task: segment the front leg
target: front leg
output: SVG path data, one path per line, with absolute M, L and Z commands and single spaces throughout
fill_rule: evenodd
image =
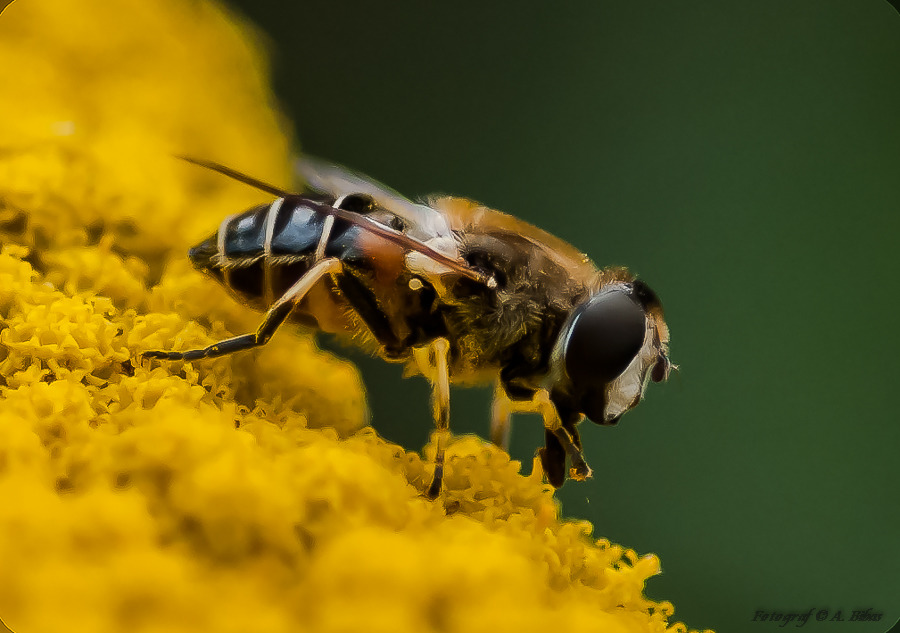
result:
M 550 483 L 559 488 L 565 480 L 565 461 L 567 457 L 570 461 L 569 478 L 581 481 L 591 477 L 592 472 L 584 457 L 576 425 L 581 419 L 581 415 L 568 416 L 563 420 L 557 407 L 546 388 L 536 391 L 530 400 L 512 400 L 499 386 L 495 392 L 491 431 L 492 442 L 506 449 L 508 445 L 509 425 L 509 415 L 514 412 L 531 413 L 539 413 L 542 417 L 545 429 L 546 446 L 541 449 L 541 461 Z
M 592 476 L 592 471 L 584 458 L 579 435 L 574 425 L 580 420 L 581 416 L 563 421 L 560 416 L 559 410 L 546 389 L 542 389 L 537 392 L 533 401 L 543 418 L 545 429 L 557 439 L 571 462 L 571 466 L 569 470 L 569 477 L 577 481 L 582 481 Z

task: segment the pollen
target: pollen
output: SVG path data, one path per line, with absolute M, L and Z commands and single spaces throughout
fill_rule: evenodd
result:
M 455 438 L 448 450 L 445 490 L 434 503 L 422 496 L 431 478 L 433 444 L 420 455 L 384 441 L 368 424 L 365 392 L 355 366 L 320 350 L 309 333 L 285 328 L 261 351 L 188 364 L 140 361 L 141 350 L 195 348 L 256 329 L 260 317 L 191 267 L 185 252 L 230 214 L 267 201 L 259 193 L 172 158 L 176 153 L 225 162 L 272 182 L 289 183 L 293 138 L 270 93 L 260 34 L 220 6 L 201 0 L 42 0 L 11 3 L 0 17 L 0 429 L 0 619 L 13 631 L 431 631 L 557 630 L 686 631 L 671 621 L 673 607 L 644 596 L 645 582 L 660 571 L 659 560 L 596 537 L 587 522 L 560 520 L 558 504 L 536 465 L 527 477 L 506 453 L 475 437 Z

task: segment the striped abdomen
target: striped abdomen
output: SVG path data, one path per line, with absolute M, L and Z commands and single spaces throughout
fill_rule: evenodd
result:
M 269 205 L 261 205 L 225 219 L 216 233 L 190 250 L 189 257 L 196 268 L 211 274 L 242 297 L 258 307 L 267 307 L 306 272 L 321 237 L 326 218 L 306 204 L 304 197 L 277 199 Z M 332 230 L 332 239 L 339 232 Z
M 256 309 L 267 309 L 307 272 L 315 260 L 327 223 L 320 199 L 301 196 L 290 196 L 226 218 L 215 234 L 190 250 L 190 258 L 195 267 L 210 274 Z M 293 319 L 332 333 L 353 333 L 358 331 L 355 320 L 348 317 L 348 308 L 360 316 L 377 339 L 387 348 L 402 348 L 409 339 L 410 329 L 405 320 L 411 310 L 418 312 L 418 301 L 410 301 L 408 287 L 397 282 L 402 274 L 404 251 L 359 226 L 337 219 L 329 231 L 321 257 L 339 259 L 344 264 L 343 271 L 332 279 L 325 280 L 306 295 L 292 315 Z M 362 204 L 357 208 L 354 200 L 346 198 L 340 204 L 346 210 L 368 215 L 377 221 L 389 224 L 395 216 Z

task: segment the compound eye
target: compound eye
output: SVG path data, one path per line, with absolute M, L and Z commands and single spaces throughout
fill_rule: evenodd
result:
M 596 296 L 581 308 L 581 312 L 576 314 L 564 354 L 566 371 L 576 390 L 597 389 L 600 383 L 608 383 L 621 374 L 636 356 L 642 347 L 646 331 L 646 318 L 643 308 L 623 290 L 613 290 Z

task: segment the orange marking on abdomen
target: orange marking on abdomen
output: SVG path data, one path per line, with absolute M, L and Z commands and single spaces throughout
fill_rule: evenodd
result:
M 375 273 L 375 281 L 381 285 L 395 284 L 404 267 L 405 251 L 402 247 L 372 234 L 364 233 L 359 239 L 356 245 L 366 257 L 377 264 L 373 266 Z

